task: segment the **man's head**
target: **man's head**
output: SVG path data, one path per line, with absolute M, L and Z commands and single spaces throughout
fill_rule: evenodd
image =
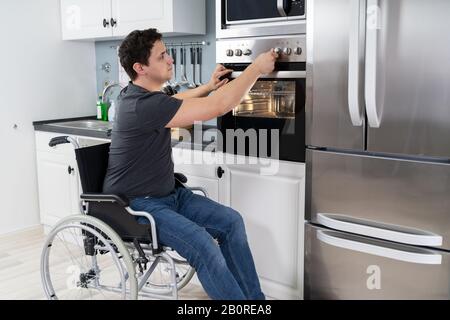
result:
M 166 53 L 166 48 L 161 39 L 162 35 L 155 29 L 148 29 L 146 30 L 136 30 L 130 33 L 123 41 L 119 49 L 119 54 L 120 62 L 123 67 L 132 81 L 134 81 L 140 78 L 145 78 L 153 82 L 162 83 L 172 78 L 172 69 L 173 61 L 170 56 Z

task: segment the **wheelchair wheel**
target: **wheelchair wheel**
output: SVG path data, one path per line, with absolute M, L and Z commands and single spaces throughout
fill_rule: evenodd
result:
M 172 285 L 170 269 L 170 263 L 163 258 L 162 258 L 142 289 L 142 291 L 154 294 L 169 294 L 172 289 Z M 177 289 L 180 290 L 187 285 L 195 273 L 195 269 L 190 266 L 188 262 L 175 251 L 171 250 L 165 250 L 164 252 L 172 258 L 175 266 L 175 274 L 177 285 Z M 150 263 L 155 260 L 155 256 L 150 256 Z
M 137 283 L 134 264 L 129 253 L 122 240 L 112 228 L 96 218 L 84 215 L 75 215 L 63 219 L 52 229 L 45 242 L 41 257 L 41 277 L 46 297 L 53 300 L 62 299 L 97 299 L 101 300 L 112 299 L 137 299 Z

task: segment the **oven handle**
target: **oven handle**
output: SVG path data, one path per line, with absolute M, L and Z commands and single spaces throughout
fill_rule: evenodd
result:
M 291 79 L 306 78 L 306 71 L 277 71 L 271 73 L 260 76 L 260 78 L 280 78 Z M 232 77 L 230 78 L 236 78 L 242 74 L 244 72 L 232 72 L 230 76 Z

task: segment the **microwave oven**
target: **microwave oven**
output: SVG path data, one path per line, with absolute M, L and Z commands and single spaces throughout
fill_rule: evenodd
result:
M 306 0 L 216 0 L 216 37 L 219 39 L 225 38 L 246 37 L 297 34 L 306 33 Z

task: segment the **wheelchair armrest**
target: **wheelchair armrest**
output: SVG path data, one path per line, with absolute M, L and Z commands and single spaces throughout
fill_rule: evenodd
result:
M 129 201 L 126 197 L 113 194 L 90 193 L 83 193 L 85 194 L 81 194 L 80 198 L 85 201 L 106 202 L 115 202 L 124 207 L 126 207 L 129 205 Z
M 184 174 L 176 172 L 174 174 L 175 179 L 179 181 L 179 182 L 183 184 L 187 183 L 188 179 L 187 178 Z

